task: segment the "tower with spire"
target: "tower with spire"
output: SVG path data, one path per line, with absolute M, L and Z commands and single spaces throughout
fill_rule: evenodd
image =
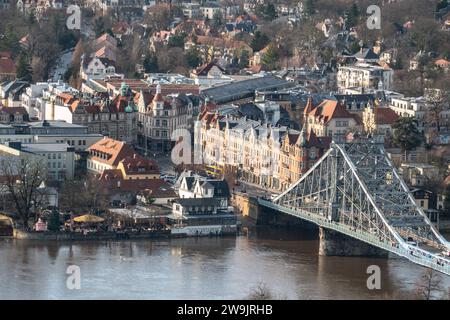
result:
M 162 110 L 164 106 L 164 101 L 163 97 L 161 93 L 161 85 L 158 83 L 156 87 L 156 93 L 154 97 L 152 102 L 154 111 L 158 110 Z

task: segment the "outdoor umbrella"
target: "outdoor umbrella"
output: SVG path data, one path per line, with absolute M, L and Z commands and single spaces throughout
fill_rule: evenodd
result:
M 104 221 L 105 219 L 94 215 L 88 214 L 87 214 L 74 218 L 75 223 L 76 222 L 89 223 L 99 223 Z

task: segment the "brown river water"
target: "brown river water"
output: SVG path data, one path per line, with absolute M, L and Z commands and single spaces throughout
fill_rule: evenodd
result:
M 215 238 L 198 238 L 163 240 L 109 241 L 65 243 L 0 240 L 0 299 L 245 299 L 257 285 L 263 283 L 277 298 L 286 299 L 409 299 L 417 297 L 418 284 L 427 270 L 402 259 L 395 258 L 323 257 L 317 255 L 319 243 L 314 232 L 295 229 L 260 228 L 251 230 L 246 236 Z M 368 276 L 367 267 L 371 265 L 378 265 L 381 271 L 381 290 L 368 290 L 366 283 Z M 73 290 L 67 288 L 67 268 L 72 265 L 79 266 L 81 288 Z M 442 290 L 450 290 L 450 277 L 438 274 Z

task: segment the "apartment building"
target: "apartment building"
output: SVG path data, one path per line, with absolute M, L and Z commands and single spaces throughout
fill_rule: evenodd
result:
M 19 155 L 15 152 L 30 154 L 40 157 L 43 161 L 47 163 L 47 178 L 50 180 L 57 181 L 70 180 L 74 178 L 75 168 L 75 148 L 67 144 L 49 143 L 35 143 L 27 144 L 19 142 L 9 142 L 8 145 L 0 145 L 0 150 L 11 155 Z M 13 153 L 11 149 L 16 150 Z
M 374 89 L 391 90 L 393 83 L 393 79 L 394 71 L 390 68 L 386 66 L 384 67 L 376 64 L 362 63 L 357 63 L 353 65 L 349 65 L 339 66 L 337 76 L 337 84 L 339 92 L 344 93 L 346 89 L 355 88 L 360 88 L 363 90 Z
M 345 134 L 352 130 L 357 129 L 360 127 L 357 117 L 348 111 L 345 106 L 338 101 L 334 100 L 325 100 L 317 106 L 314 107 L 311 99 L 309 99 L 307 105 L 304 110 L 304 122 L 308 132 L 313 131 L 318 136 L 325 136 L 332 137 L 336 134 Z
M 292 183 L 298 180 L 323 153 L 328 147 L 331 140 L 327 137 L 317 137 L 313 131 L 307 132 L 305 128 L 301 131 L 275 126 L 241 117 L 231 117 L 213 112 L 204 111 L 195 125 L 195 147 L 197 152 L 201 152 L 204 164 L 222 167 L 233 167 L 238 170 L 239 179 L 273 190 L 284 190 Z
M 161 87 L 158 83 L 155 95 L 148 92 L 141 91 L 136 99 L 139 112 L 138 116 L 139 138 L 139 145 L 143 146 L 149 150 L 154 151 L 170 151 L 173 144 L 171 136 L 175 129 L 181 129 L 192 130 L 194 105 L 193 100 L 187 95 L 183 94 L 162 96 Z

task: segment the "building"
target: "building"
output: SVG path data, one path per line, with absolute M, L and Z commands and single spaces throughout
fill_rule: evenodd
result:
M 147 204 L 163 205 L 169 206 L 176 197 L 176 194 L 169 184 L 163 180 L 158 178 L 146 179 L 125 179 L 120 170 L 106 170 L 98 177 L 98 185 L 101 195 L 111 206 L 134 205 L 138 202 L 138 198 L 144 199 Z
M 222 115 L 217 112 L 204 111 L 196 123 L 195 128 L 194 146 L 197 154 L 201 154 L 203 163 L 208 166 L 218 167 L 235 171 L 239 179 L 258 185 L 267 189 L 280 191 L 285 189 L 292 183 L 298 180 L 322 154 L 329 146 L 331 139 L 326 137 L 317 137 L 313 131 L 307 133 L 305 128 L 300 131 L 290 129 L 284 126 L 275 126 L 237 116 Z
M 0 150 L 5 152 L 9 149 L 13 149 L 22 153 L 37 155 L 47 163 L 47 179 L 52 180 L 61 181 L 66 180 L 70 180 L 74 178 L 75 168 L 75 148 L 67 144 L 51 143 L 41 143 L 23 144 L 20 142 L 9 142 L 7 147 L 3 145 L 0 145 Z
M 23 123 L 29 121 L 29 117 L 27 112 L 25 108 L 21 107 L 0 107 L 0 123 L 4 124 L 17 123 Z
M 206 2 L 200 6 L 200 10 L 204 18 L 207 18 L 211 20 L 213 19 L 218 15 L 222 14 L 222 7 L 219 3 L 215 2 Z
M 194 102 L 185 94 L 163 96 L 161 92 L 161 86 L 157 85 L 155 95 L 142 91 L 138 95 L 137 102 L 139 113 L 138 119 L 139 135 L 139 145 L 143 146 L 146 150 L 157 151 L 167 151 L 171 150 L 173 144 L 172 139 L 172 133 L 177 129 L 184 129 L 192 131 L 194 106 Z
M 231 196 L 228 185 L 226 181 L 222 179 L 221 180 L 208 178 L 190 173 L 182 177 L 178 190 L 178 194 L 179 198 L 213 198 L 218 200 L 217 205 L 218 209 L 228 210 L 230 196 Z
M 22 94 L 21 99 L 21 106 L 25 108 L 29 115 L 30 119 L 34 119 L 38 120 L 41 119 L 41 111 L 37 103 L 38 98 L 43 96 L 43 92 L 49 88 L 50 84 L 47 82 L 39 82 L 35 84 L 32 84 L 28 87 L 25 90 Z
M 137 141 L 138 127 L 138 109 L 135 95 L 127 85 L 123 83 L 121 93 L 111 100 L 109 98 L 103 99 L 75 99 L 66 110 L 72 117 L 72 122 L 81 125 L 88 127 L 88 132 L 94 134 L 100 134 L 132 144 Z
M 80 74 L 83 80 L 92 79 L 103 79 L 109 76 L 117 76 L 116 71 L 115 62 L 105 57 L 99 57 L 95 56 L 90 58 L 85 58 L 83 55 L 82 60 Z
M 10 52 L 1 51 L 3 52 L 0 52 L 0 82 L 6 81 L 10 81 L 16 78 L 16 67 L 14 62 L 11 56 Z M 2 5 L 2 1 L 7 1 L 9 4 L 9 0 L 0 0 L 0 9 Z
M 304 110 L 304 122 L 308 132 L 312 130 L 318 136 L 327 136 L 332 137 L 336 134 L 345 134 L 352 130 L 359 128 L 359 125 L 357 117 L 349 112 L 340 102 L 333 100 L 328 100 L 326 99 L 316 107 L 313 106 L 311 98 Z
M 278 90 L 288 88 L 294 85 L 292 82 L 284 80 L 271 74 L 261 76 L 255 76 L 250 79 L 235 81 L 205 89 L 201 91 L 201 96 L 205 98 L 207 97 L 212 103 L 219 104 L 223 104 L 235 102 L 248 102 L 253 100 L 257 92 L 261 91 Z
M 190 236 L 202 236 L 235 233 L 237 225 L 237 219 L 232 208 L 228 206 L 230 197 L 230 193 L 228 185 L 225 180 L 217 180 L 199 176 L 186 175 L 182 178 L 179 190 L 179 198 L 174 200 L 172 215 L 169 216 L 169 221 L 172 225 L 171 233 L 176 234 L 186 234 Z
M 426 186 L 428 183 L 432 183 L 438 180 L 439 176 L 439 169 L 432 165 L 425 163 L 402 163 L 399 170 L 403 178 L 408 185 L 418 188 Z
M 0 0 L 0 10 L 3 9 L 9 9 L 11 6 L 10 0 Z
M 28 82 L 19 80 L 14 80 L 10 81 L 6 81 L 0 84 L 0 104 L 7 107 L 21 107 L 21 96 L 25 89 L 31 85 Z
M 62 120 L 71 123 L 70 113 L 67 108 L 71 102 L 75 100 L 75 97 L 79 94 L 78 90 L 61 81 L 51 83 L 37 83 L 35 87 L 32 85 L 30 90 L 27 89 L 22 95 L 22 106 L 31 110 L 32 117 L 41 120 Z
M 392 126 L 399 117 L 392 109 L 388 108 L 377 107 L 377 104 L 373 105 L 374 104 L 369 103 L 364 110 L 362 115 L 362 119 L 363 127 L 365 132 L 384 134 L 386 136 L 392 136 Z
M 117 169 L 120 162 L 129 157 L 134 157 L 135 151 L 128 144 L 123 141 L 119 141 L 106 137 L 104 138 L 88 148 L 87 151 L 89 153 L 87 161 L 87 166 L 88 172 L 96 174 L 101 174 L 104 170 Z
M 425 97 L 393 97 L 389 104 L 389 108 L 393 110 L 395 113 L 401 117 L 411 117 L 415 118 L 418 122 L 418 128 L 423 132 L 427 124 L 426 114 L 427 106 L 427 101 Z
M 58 121 L 41 121 L 39 122 L 31 122 L 18 124 L 0 125 L 0 144 L 6 144 L 10 142 L 21 142 L 25 144 L 37 143 L 54 144 L 67 144 L 75 148 L 75 152 L 82 152 L 96 142 L 103 138 L 103 136 L 98 134 L 89 134 L 87 127 L 67 123 Z
M 197 3 L 183 3 L 182 11 L 184 16 L 190 19 L 197 18 L 201 16 L 200 5 Z
M 393 77 L 394 71 L 390 68 L 386 66 L 384 67 L 374 64 L 362 63 L 355 63 L 357 64 L 351 65 L 338 66 L 337 85 L 340 93 L 344 93 L 346 89 L 357 88 L 368 91 L 371 89 L 374 90 L 378 89 L 385 90 L 391 90 L 393 83 Z
M 212 61 L 203 65 L 196 69 L 191 72 L 191 77 L 197 85 L 206 87 L 221 83 L 233 81 L 230 77 L 225 76 L 225 69 L 224 69 L 214 61 Z
M 200 198 L 185 198 L 174 200 L 172 214 L 168 216 L 169 221 L 172 225 L 171 232 L 173 234 L 184 234 L 188 236 L 207 236 L 214 235 L 235 234 L 237 230 L 237 220 L 236 216 L 233 212 L 220 210 L 219 207 L 219 203 L 216 199 Z

